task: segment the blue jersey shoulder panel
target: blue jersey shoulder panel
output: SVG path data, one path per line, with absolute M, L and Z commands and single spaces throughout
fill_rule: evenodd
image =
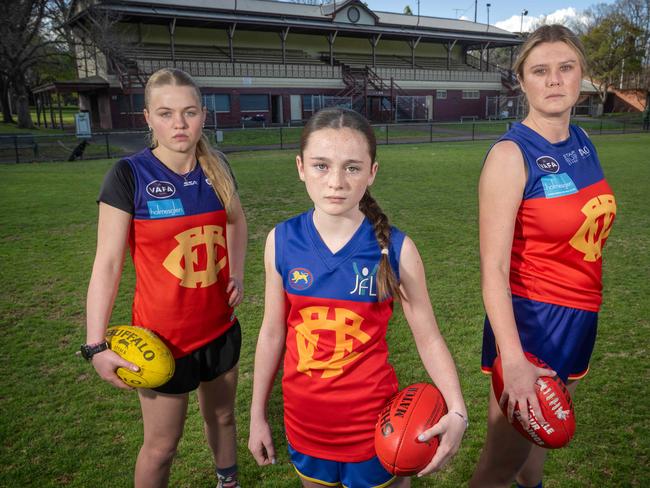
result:
M 320 237 L 313 223 L 313 209 L 279 224 L 275 229 L 275 266 L 283 281 L 284 287 L 287 293 L 333 299 L 360 301 L 377 301 L 376 273 L 381 256 L 381 252 L 371 224 L 365 219 L 348 243 L 336 253 L 331 253 Z M 389 258 L 393 269 L 399 280 L 399 258 L 405 235 L 396 228 L 392 226 Z
M 134 200 L 135 208 L 134 219 L 146 220 L 177 217 L 188 215 L 193 215 L 225 209 L 217 197 L 210 183 L 199 164 L 189 173 L 183 176 L 172 171 L 153 155 L 152 150 L 148 148 L 140 152 L 126 158 L 133 171 L 135 182 L 135 195 Z
M 515 123 L 509 131 L 499 139 L 513 141 L 519 146 L 527 166 L 528 174 L 523 199 L 540 198 L 556 198 L 576 193 L 581 189 L 602 180 L 604 176 L 600 164 L 595 148 L 587 135 L 579 126 L 569 125 L 569 138 L 558 143 L 551 143 L 533 130 L 521 123 Z

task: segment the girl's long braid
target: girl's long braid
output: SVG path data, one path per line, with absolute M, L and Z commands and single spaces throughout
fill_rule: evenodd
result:
M 390 241 L 390 227 L 388 219 L 376 201 L 367 189 L 359 204 L 359 208 L 369 220 L 373 227 L 376 238 L 382 251 L 377 276 L 377 287 L 379 300 L 383 300 L 389 297 L 399 301 L 404 298 L 402 293 L 396 276 L 390 264 L 389 254 L 388 256 Z

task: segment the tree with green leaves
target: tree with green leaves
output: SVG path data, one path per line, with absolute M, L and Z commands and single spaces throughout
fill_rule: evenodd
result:
M 615 7 L 604 11 L 605 15 L 594 18 L 594 21 L 581 37 L 585 47 L 592 83 L 597 90 L 602 101 L 604 103 L 609 88 L 617 85 L 624 73 L 635 73 L 641 70 L 644 52 L 637 42 L 637 38 L 643 36 L 643 31 L 632 23 L 621 11 Z
M 405 15 L 409 15 L 412 16 L 413 14 L 411 7 L 408 5 L 406 5 L 403 10 L 403 12 Z

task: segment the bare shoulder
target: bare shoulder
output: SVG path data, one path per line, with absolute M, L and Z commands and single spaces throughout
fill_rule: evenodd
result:
M 272 250 L 274 249 L 275 241 L 275 228 L 271 229 L 267 236 L 266 241 L 266 249 L 270 249 Z
M 491 148 L 485 161 L 481 174 L 481 185 L 493 183 L 500 187 L 507 185 L 514 186 L 516 191 L 520 192 L 526 182 L 527 176 L 527 171 L 522 152 L 520 148 L 515 142 L 509 141 L 500 141 Z
M 504 140 L 495 144 L 490 150 L 486 159 L 486 163 L 491 162 L 506 164 L 519 164 L 523 163 L 523 155 L 520 146 L 512 141 Z

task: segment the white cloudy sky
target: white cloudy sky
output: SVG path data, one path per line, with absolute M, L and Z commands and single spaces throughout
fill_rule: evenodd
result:
M 561 22 L 565 19 L 579 17 L 584 10 L 598 3 L 606 3 L 611 4 L 615 0 L 546 0 L 542 1 L 534 0 L 492 0 L 488 2 L 480 0 L 477 3 L 477 22 L 487 23 L 488 3 L 490 3 L 489 13 L 490 17 L 490 24 L 511 31 L 519 31 L 522 18 L 521 12 L 526 9 L 529 13 L 523 17 L 523 30 L 525 31 L 546 15 L 552 21 Z M 431 0 L 420 0 L 420 15 L 448 18 L 461 18 L 474 21 L 475 0 L 463 0 L 448 3 Z M 372 10 L 395 12 L 403 12 L 404 6 L 409 5 L 414 13 L 417 13 L 418 0 L 365 0 Z

